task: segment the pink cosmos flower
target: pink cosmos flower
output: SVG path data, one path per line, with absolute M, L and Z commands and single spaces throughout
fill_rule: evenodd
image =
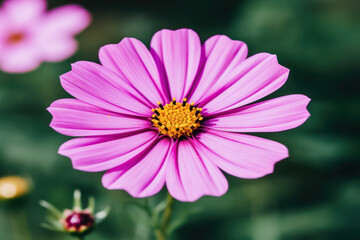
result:
M 88 12 L 80 6 L 74 5 L 66 5 L 46 12 L 46 0 L 5 0 L 0 9 L 0 69 L 4 71 L 14 73 L 27 72 L 36 69 L 43 61 L 52 62 L 62 61 L 73 54 L 77 48 L 77 43 L 74 39 L 74 35 L 80 32 L 87 27 L 90 22 L 90 16 Z
M 228 183 L 222 171 L 240 178 L 254 179 L 272 173 L 276 162 L 288 157 L 288 150 L 283 144 L 246 134 L 243 132 L 270 132 L 286 130 L 299 126 L 310 116 L 306 108 L 310 99 L 303 95 L 290 95 L 252 104 L 280 88 L 287 79 L 289 70 L 278 63 L 275 55 L 261 53 L 247 58 L 247 47 L 244 42 L 232 40 L 225 36 L 217 35 L 210 38 L 202 45 L 198 36 L 194 31 L 187 29 L 174 30 L 161 30 L 152 37 L 150 52 L 139 40 L 132 38 L 125 38 L 118 44 L 107 45 L 101 48 L 99 54 L 101 65 L 84 61 L 73 64 L 71 70 L 60 77 L 63 88 L 77 99 L 61 99 L 53 102 L 48 109 L 53 116 L 51 127 L 62 134 L 79 137 L 65 143 L 59 148 L 59 153 L 70 158 L 75 169 L 92 172 L 106 171 L 102 179 L 103 185 L 109 189 L 123 189 L 135 197 L 148 197 L 160 191 L 165 183 L 170 194 L 175 198 L 182 201 L 194 201 L 204 195 L 221 196 L 227 191 Z

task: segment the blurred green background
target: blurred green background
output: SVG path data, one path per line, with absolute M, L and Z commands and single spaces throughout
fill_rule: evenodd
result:
M 228 176 L 230 187 L 228 192 L 220 198 L 204 197 L 194 203 L 176 203 L 176 214 L 180 215 L 187 211 L 193 212 L 186 223 L 174 232 L 171 239 L 281 240 L 335 240 L 360 239 L 360 199 L 359 118 L 360 20 L 359 16 L 360 2 L 356 0 L 251 0 L 246 1 L 206 0 L 178 1 L 160 0 L 156 1 L 136 0 L 130 1 L 90 0 L 86 1 L 50 0 L 50 8 L 74 2 L 80 3 L 92 13 L 93 21 L 89 28 L 78 36 L 80 47 L 76 55 L 61 63 L 46 63 L 34 72 L 19 75 L 0 73 L 0 176 L 15 174 L 30 176 L 34 183 L 34 189 L 26 199 L 14 209 L 6 204 L 0 202 L 0 240 L 13 240 L 15 232 L 21 240 L 72 239 L 68 236 L 51 232 L 39 226 L 46 212 L 37 203 L 42 198 L 62 208 L 72 207 L 72 191 L 79 187 L 85 196 L 95 195 L 99 209 L 109 204 L 113 209 L 108 219 L 87 240 L 130 239 L 149 240 L 149 229 L 142 223 L 146 221 L 146 216 L 130 202 L 143 203 L 143 199 L 133 199 L 126 192 L 105 190 L 101 184 L 101 173 L 87 173 L 73 170 L 70 160 L 57 154 L 58 147 L 69 138 L 58 134 L 49 127 L 51 115 L 45 110 L 53 100 L 69 96 L 61 87 L 58 76 L 70 70 L 70 63 L 80 60 L 98 61 L 97 54 L 99 48 L 105 44 L 116 43 L 126 36 L 138 38 L 148 46 L 152 35 L 158 30 L 165 28 L 175 29 L 184 27 L 194 29 L 203 41 L 214 34 L 224 34 L 247 43 L 250 55 L 260 52 L 277 53 L 280 64 L 292 69 L 287 83 L 271 97 L 300 92 L 312 98 L 309 108 L 312 117 L 299 128 L 284 132 L 257 134 L 281 142 L 289 148 L 290 158 L 278 163 L 274 174 L 255 180 L 246 180 Z M 166 196 L 163 192 L 149 200 L 154 204 Z M 24 224 L 15 219 L 26 217 L 28 221 L 29 237 Z

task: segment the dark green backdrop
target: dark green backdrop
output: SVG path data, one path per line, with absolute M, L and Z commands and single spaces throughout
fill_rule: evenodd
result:
M 219 198 L 205 197 L 194 203 L 176 203 L 177 214 L 187 211 L 194 212 L 186 223 L 175 232 L 172 239 L 271 240 L 335 240 L 360 239 L 360 167 L 358 134 L 359 130 L 359 76 L 360 54 L 359 1 L 353 0 L 256 0 L 240 1 L 210 0 L 174 1 L 118 0 L 86 1 L 50 0 L 51 7 L 74 2 L 82 3 L 93 15 L 93 22 L 87 30 L 78 36 L 80 47 L 76 55 L 61 63 L 45 63 L 37 70 L 27 74 L 15 75 L 0 73 L 0 176 L 11 174 L 29 175 L 33 180 L 35 187 L 24 204 L 18 204 L 16 212 L 7 205 L 0 204 L 0 240 L 12 240 L 13 231 L 20 235 L 20 239 L 27 240 L 25 227 L 15 219 L 26 212 L 32 240 L 67 239 L 71 237 L 52 233 L 39 227 L 45 212 L 38 204 L 39 199 L 46 199 L 62 208 L 70 207 L 73 188 L 80 188 L 85 195 L 96 195 L 99 208 L 109 204 L 113 209 L 108 220 L 88 238 L 89 240 L 132 239 L 148 239 L 148 229 L 140 223 L 146 220 L 139 210 L 130 203 L 135 200 L 123 191 L 107 191 L 100 185 L 101 174 L 80 172 L 72 169 L 70 160 L 57 154 L 58 146 L 68 138 L 57 133 L 48 127 L 51 118 L 46 109 L 53 100 L 69 96 L 60 86 L 58 76 L 70 69 L 70 63 L 80 60 L 98 61 L 97 56 L 98 49 L 105 44 L 118 42 L 125 36 L 136 37 L 148 45 L 153 34 L 163 28 L 173 29 L 185 27 L 196 30 L 203 41 L 214 34 L 225 34 L 234 39 L 243 40 L 248 44 L 250 55 L 263 51 L 277 54 L 281 64 L 291 69 L 290 76 L 287 83 L 271 97 L 294 93 L 301 93 L 313 98 L 308 108 L 312 115 L 306 123 L 299 128 L 284 132 L 258 134 L 281 142 L 289 147 L 290 157 L 276 165 L 275 173 L 258 180 L 244 180 L 228 176 L 230 187 L 228 193 Z M 164 197 L 162 193 L 149 200 L 155 202 Z

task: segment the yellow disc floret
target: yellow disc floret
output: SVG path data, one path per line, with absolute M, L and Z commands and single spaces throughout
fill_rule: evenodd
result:
M 201 113 L 202 109 L 194 106 L 194 103 L 188 104 L 186 98 L 184 98 L 182 103 L 176 102 L 175 97 L 172 102 L 164 106 L 158 101 L 159 108 L 153 109 L 151 110 L 155 113 L 152 116 L 152 122 L 155 127 L 158 128 L 161 134 L 167 135 L 173 138 L 178 138 L 182 136 L 190 136 L 191 133 L 200 126 L 200 121 L 204 119 L 201 117 Z

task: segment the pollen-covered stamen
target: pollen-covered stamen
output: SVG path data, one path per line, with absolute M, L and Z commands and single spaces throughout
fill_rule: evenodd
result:
M 164 109 L 163 105 L 159 102 L 157 103 L 161 109 L 161 110 L 165 110 Z
M 186 103 L 187 103 L 187 99 L 185 97 L 183 100 L 182 106 L 185 107 Z
M 190 105 L 190 109 L 191 111 L 194 107 L 194 105 L 193 101 Z
M 189 104 L 185 97 L 181 103 L 176 102 L 174 97 L 172 102 L 164 106 L 158 101 L 159 108 L 153 109 L 152 110 L 155 114 L 152 115 L 152 122 L 154 126 L 158 128 L 161 134 L 167 135 L 173 138 L 178 138 L 182 136 L 190 136 L 191 133 L 200 126 L 200 122 L 204 119 L 201 115 L 202 109 L 194 106 L 194 103 Z

